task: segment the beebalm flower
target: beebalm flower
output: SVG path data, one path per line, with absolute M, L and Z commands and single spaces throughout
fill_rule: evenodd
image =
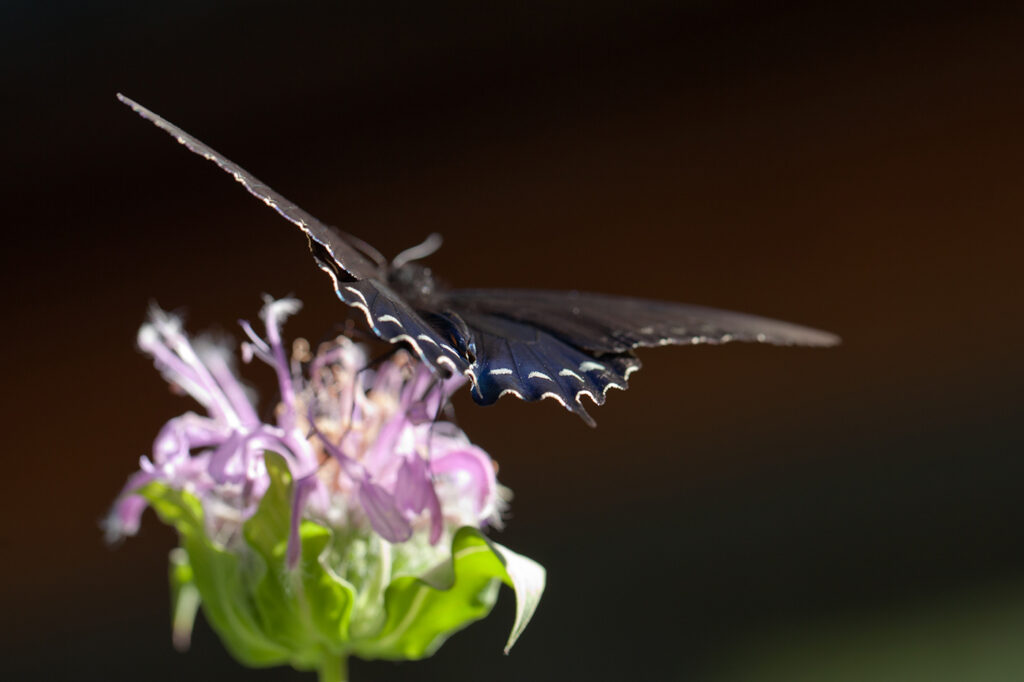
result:
M 440 378 L 403 351 L 372 367 L 363 348 L 343 336 L 312 351 L 302 339 L 287 354 L 281 333 L 283 321 L 301 307 L 296 299 L 268 300 L 260 313 L 266 331 L 262 337 L 246 322 L 242 359 L 262 361 L 275 372 L 280 398 L 270 422 L 261 419 L 252 393 L 236 376 L 231 353 L 222 343 L 186 337 L 180 319 L 154 307 L 137 340 L 171 385 L 195 399 L 206 413 L 187 412 L 167 422 L 121 493 L 104 525 L 109 541 L 136 534 L 147 506 L 178 530 L 181 546 L 170 555 L 175 644 L 186 647 L 198 605 L 231 652 L 243 663 L 255 666 L 290 664 L 299 669 L 318 669 L 322 679 L 341 679 L 345 657 L 413 659 L 431 655 L 450 634 L 490 612 L 500 581 L 513 587 L 517 601 L 516 618 L 506 651 L 521 634 L 543 592 L 544 571 L 538 564 L 487 539 L 482 532 L 499 524 L 508 492 L 497 483 L 492 459 L 441 415 L 448 398 L 464 381 L 462 377 Z

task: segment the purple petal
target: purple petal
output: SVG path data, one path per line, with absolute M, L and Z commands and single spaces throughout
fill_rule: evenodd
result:
M 406 417 L 412 424 L 417 425 L 432 422 L 436 418 L 436 414 L 428 411 L 428 406 L 422 402 L 417 402 L 410 406 L 406 413 Z
M 153 459 L 156 464 L 161 465 L 187 457 L 191 450 L 222 444 L 231 432 L 222 424 L 208 418 L 189 412 L 168 421 L 160 431 L 153 443 Z
M 440 538 L 443 526 L 440 502 L 435 489 L 426 460 L 418 456 L 414 455 L 405 459 L 398 472 L 395 487 L 394 497 L 400 509 L 417 514 L 428 508 L 431 518 L 431 528 L 430 541 L 434 545 Z
M 458 486 L 466 488 L 475 495 L 476 513 L 480 516 L 487 511 L 496 487 L 496 478 L 490 458 L 485 452 L 473 446 L 465 445 L 460 449 L 449 452 L 432 460 L 431 468 L 436 476 L 446 475 L 451 477 Z
M 210 458 L 208 471 L 211 477 L 218 483 L 236 483 L 241 481 L 245 478 L 246 470 L 243 454 L 243 435 L 237 432 L 232 432 L 216 449 Z
M 403 542 L 409 539 L 412 534 L 411 526 L 397 506 L 393 497 L 383 488 L 365 479 L 360 485 L 358 494 L 360 502 L 376 532 L 390 542 L 395 543 Z
M 317 488 L 319 481 L 315 473 L 297 480 L 294 490 L 291 513 L 290 531 L 286 550 L 287 568 L 291 570 L 297 567 L 301 552 L 301 540 L 299 532 L 302 516 L 307 501 L 313 491 Z
M 280 327 L 284 320 L 301 308 L 301 303 L 296 299 L 287 299 L 273 300 L 268 298 L 261 312 L 261 316 L 264 320 L 267 334 L 267 338 L 274 361 L 273 365 L 277 375 L 283 410 L 279 415 L 279 422 L 283 429 L 290 430 L 294 428 L 296 415 L 295 387 L 292 379 L 290 366 L 284 348 L 280 334 Z
M 466 376 L 459 374 L 453 374 L 452 376 L 437 383 L 428 385 L 429 389 L 422 399 L 427 408 L 427 412 L 432 415 L 438 415 L 446 402 L 455 392 L 460 387 L 467 381 Z
M 257 454 L 269 450 L 283 456 L 288 462 L 291 469 L 297 477 L 305 476 L 317 468 L 318 461 L 309 443 L 305 439 L 298 437 L 294 431 L 289 432 L 269 424 L 260 424 L 248 437 L 248 450 Z M 249 462 L 262 462 L 262 457 L 257 457 Z
M 136 534 L 140 526 L 141 516 L 148 504 L 142 496 L 131 494 L 136 490 L 153 480 L 155 476 L 151 473 L 140 471 L 131 475 L 122 490 L 111 511 L 102 524 L 107 542 L 114 542 L 128 536 Z
M 228 360 L 229 356 L 218 345 L 201 349 L 200 357 L 208 368 L 213 379 L 220 388 L 238 417 L 242 425 L 251 428 L 258 425 L 260 421 L 251 402 L 242 385 L 236 377 Z
M 379 476 L 387 469 L 389 464 L 393 464 L 399 440 L 405 430 L 410 424 L 403 411 L 399 410 L 396 414 L 381 427 L 376 437 L 371 444 L 363 459 L 366 466 L 375 476 Z
M 432 545 L 436 544 L 440 539 L 443 528 L 443 517 L 439 498 L 435 492 L 428 502 L 431 521 L 431 531 L 429 541 Z
M 240 425 L 240 420 L 226 397 L 195 350 L 189 339 L 181 330 L 181 320 L 155 307 L 150 312 L 150 322 L 140 328 L 137 339 L 138 346 L 153 357 L 158 368 L 169 382 L 178 385 L 204 406 L 213 416 L 234 426 Z
M 406 384 L 402 396 L 402 405 L 407 417 L 412 423 L 417 424 L 432 422 L 438 419 L 441 408 L 454 391 L 466 381 L 466 377 L 456 374 L 443 381 L 425 365 L 421 365 L 413 379 Z
M 427 507 L 429 498 L 434 492 L 426 462 L 422 457 L 414 455 L 413 456 L 405 458 L 398 472 L 394 490 L 394 495 L 396 502 L 401 510 L 417 514 Z

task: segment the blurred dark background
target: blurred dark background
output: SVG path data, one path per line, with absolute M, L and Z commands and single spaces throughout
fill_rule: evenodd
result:
M 262 293 L 299 295 L 307 306 L 288 331 L 318 339 L 346 315 L 294 229 L 209 164 L 191 155 L 114 100 L 121 90 L 211 144 L 314 214 L 372 242 L 389 256 L 439 230 L 447 243 L 429 262 L 451 285 L 573 288 L 685 301 L 755 312 L 838 332 L 845 344 L 830 351 L 734 346 L 650 350 L 628 393 L 612 393 L 593 431 L 552 402 L 476 408 L 464 394 L 456 402 L 460 425 L 501 463 L 501 479 L 517 493 L 501 542 L 547 565 L 549 588 L 534 621 L 510 656 L 500 654 L 513 611 L 507 594 L 491 618 L 456 636 L 426 663 L 354 663 L 352 680 L 1024 680 L 1024 437 L 1021 433 L 1024 131 L 1024 11 L 1019 3 L 763 2 L 213 2 L 6 3 L 0 25 L 2 59 L 6 321 L 3 325 L 2 674 L 8 679 L 313 679 L 287 669 L 248 672 L 235 665 L 203 623 L 186 655 L 171 649 L 165 567 L 174 536 L 148 516 L 141 535 L 112 550 L 104 545 L 97 523 L 164 421 L 192 406 L 170 392 L 132 342 L 150 300 L 186 312 L 190 329 L 236 333 L 235 319 L 255 317 Z

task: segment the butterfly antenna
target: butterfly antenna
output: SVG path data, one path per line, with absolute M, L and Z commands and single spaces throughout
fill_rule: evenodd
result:
M 387 265 L 387 261 L 383 254 L 368 243 L 363 240 L 344 231 L 343 237 L 365 255 L 371 258 L 378 266 L 383 267 Z
M 422 243 L 404 250 L 395 257 L 392 262 L 392 268 L 398 268 L 412 261 L 421 259 L 431 255 L 439 249 L 442 244 L 443 240 L 442 236 L 437 233 L 431 233 Z

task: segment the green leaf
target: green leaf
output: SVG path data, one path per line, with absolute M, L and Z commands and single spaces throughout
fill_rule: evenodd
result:
M 457 532 L 452 544 L 452 557 L 419 578 L 406 576 L 393 580 L 385 592 L 386 620 L 380 631 L 373 637 L 353 643 L 353 652 L 363 658 L 416 659 L 431 655 L 450 635 L 489 613 L 495 601 L 499 580 L 513 588 L 517 601 L 517 615 L 505 652 L 513 645 L 534 613 L 544 588 L 545 572 L 540 565 L 499 545 L 492 544 L 476 528 L 464 527 Z
M 242 570 L 238 555 L 226 551 L 207 537 L 203 523 L 202 506 L 196 498 L 187 492 L 176 490 L 159 483 L 149 483 L 138 491 L 151 505 L 163 522 L 176 528 L 193 574 L 192 582 L 200 594 L 204 614 L 233 656 L 246 665 L 261 666 L 282 664 L 289 661 L 289 650 L 266 635 L 257 617 Z
M 324 655 L 341 655 L 345 650 L 354 596 L 354 588 L 327 570 L 320 559 L 331 540 L 331 532 L 312 522 L 303 522 L 300 527 L 301 551 L 299 563 L 293 571 L 286 567 L 286 553 L 291 520 L 293 487 L 292 478 L 285 460 L 275 453 L 266 452 L 265 460 L 271 483 L 255 513 L 242 527 L 247 542 L 263 560 L 263 569 L 251 584 L 255 604 L 265 629 L 274 640 L 282 643 L 290 649 L 292 665 L 299 668 L 320 667 Z
M 540 564 L 497 543 L 489 541 L 492 548 L 504 563 L 507 580 L 505 582 L 513 588 L 516 599 L 516 614 L 512 630 L 504 648 L 507 655 L 527 626 L 538 606 L 546 585 L 546 571 Z
M 304 520 L 300 526 L 301 552 L 296 569 L 288 570 L 286 559 L 294 486 L 286 461 L 272 452 L 264 455 L 271 482 L 254 515 L 241 526 L 243 539 L 235 538 L 230 552 L 207 535 L 202 505 L 193 495 L 153 482 L 138 490 L 164 522 L 177 528 L 182 546 L 172 554 L 171 573 L 175 642 L 187 644 L 196 607 L 201 603 L 204 614 L 231 654 L 244 664 L 255 667 L 288 664 L 299 669 L 329 669 L 350 653 L 366 658 L 415 659 L 431 655 L 453 633 L 490 613 L 501 581 L 513 588 L 516 598 L 516 618 L 505 651 L 515 643 L 535 611 L 544 588 L 545 572 L 539 564 L 490 541 L 476 528 L 460 528 L 453 538 L 450 557 L 422 576 L 402 576 L 388 582 L 392 565 L 387 544 L 378 539 L 380 570 L 356 571 L 359 592 L 338 574 L 366 548 L 365 541 L 338 536 L 316 523 Z M 358 626 L 354 624 L 353 608 L 359 608 Z
M 303 522 L 300 527 L 302 550 L 297 568 L 288 571 L 285 556 L 290 529 L 292 481 L 285 459 L 273 453 L 264 455 L 271 482 L 254 515 L 242 525 L 246 545 L 229 552 L 206 536 L 202 506 L 194 496 L 154 482 L 139 490 L 164 522 L 177 528 L 184 554 L 172 556 L 172 595 L 175 611 L 175 636 L 186 640 L 191 625 L 185 626 L 189 606 L 197 591 L 205 616 L 233 656 L 246 665 L 257 667 L 286 664 L 302 669 L 321 667 L 327 657 L 338 657 L 345 652 L 354 594 L 353 588 L 326 568 L 321 559 L 332 538 L 330 531 L 312 522 Z
M 195 585 L 192 568 L 188 560 L 188 556 L 184 549 L 178 547 L 170 552 L 170 577 L 172 612 L 172 640 L 175 647 L 179 652 L 189 649 L 195 617 L 201 603 L 201 596 Z

